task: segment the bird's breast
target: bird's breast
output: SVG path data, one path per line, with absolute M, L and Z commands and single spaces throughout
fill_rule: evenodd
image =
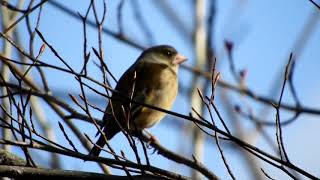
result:
M 162 71 L 148 77 L 148 83 L 145 87 L 145 94 L 147 99 L 146 103 L 153 106 L 168 110 L 170 110 L 172 106 L 177 95 L 178 89 L 178 85 L 177 78 L 176 74 L 171 71 L 173 70 L 167 69 L 163 69 Z M 151 108 L 143 107 L 142 113 L 134 120 L 136 125 L 139 129 L 148 128 L 152 126 L 161 120 L 165 115 L 165 113 Z

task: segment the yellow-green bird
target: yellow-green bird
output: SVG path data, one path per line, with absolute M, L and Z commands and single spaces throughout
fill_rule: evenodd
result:
M 188 59 L 177 52 L 176 48 L 166 45 L 158 45 L 145 50 L 136 61 L 122 76 L 118 82 L 115 89 L 119 93 L 113 93 L 111 100 L 108 105 L 103 118 L 103 126 L 102 126 L 105 137 L 109 140 L 122 129 L 134 132 L 140 132 L 145 128 L 151 127 L 160 121 L 165 115 L 165 113 L 128 101 L 128 98 L 132 98 L 132 100 L 168 110 L 171 108 L 178 92 L 178 74 L 179 64 L 180 64 Z M 102 134 L 90 152 L 91 155 L 98 156 L 101 151 L 101 148 L 106 144 L 104 136 Z

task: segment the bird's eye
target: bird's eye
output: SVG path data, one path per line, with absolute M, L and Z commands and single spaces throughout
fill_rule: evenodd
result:
M 172 52 L 167 50 L 163 52 L 165 53 L 164 54 L 170 57 L 172 54 Z

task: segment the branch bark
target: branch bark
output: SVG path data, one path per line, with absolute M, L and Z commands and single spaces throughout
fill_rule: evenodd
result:
M 77 171 L 66 170 L 52 169 L 37 168 L 29 167 L 16 166 L 4 165 L 0 165 L 0 175 L 3 177 L 26 179 L 53 178 L 74 179 L 87 179 L 120 180 L 125 180 L 130 179 L 130 177 L 124 176 L 108 175 L 104 174 L 87 172 Z M 162 177 L 158 177 L 150 175 L 135 175 L 137 176 L 132 176 L 134 179 L 139 180 L 156 180 L 165 179 Z

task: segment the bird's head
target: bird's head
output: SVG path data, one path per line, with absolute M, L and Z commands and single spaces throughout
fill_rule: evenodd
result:
M 178 53 L 176 49 L 171 46 L 167 45 L 158 45 L 160 46 L 155 46 L 147 49 L 142 53 L 143 61 L 151 63 L 155 63 L 167 66 L 175 70 L 177 70 L 179 65 L 180 64 L 188 59 L 184 56 Z

